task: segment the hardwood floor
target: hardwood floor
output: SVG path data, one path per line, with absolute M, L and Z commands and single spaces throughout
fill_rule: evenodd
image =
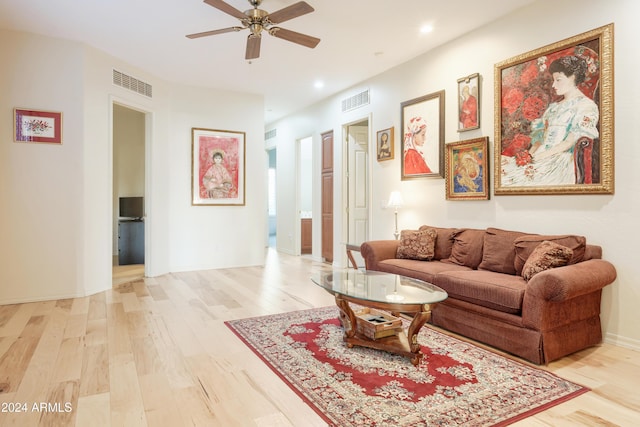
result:
M 224 325 L 225 320 L 331 305 L 334 298 L 309 281 L 312 272 L 329 267 L 305 257 L 295 257 L 279 254 L 271 249 L 267 252 L 265 266 L 178 273 L 120 283 L 109 291 L 83 298 L 0 306 L 0 426 L 260 426 L 322 426 L 326 424 Z M 513 425 L 519 426 L 640 426 L 640 352 L 604 344 L 554 362 L 545 368 L 561 376 L 592 388 L 590 392 Z

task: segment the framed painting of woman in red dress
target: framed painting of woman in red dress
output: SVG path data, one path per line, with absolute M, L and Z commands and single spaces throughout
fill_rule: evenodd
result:
M 401 115 L 403 135 L 402 140 L 401 180 L 429 177 L 444 177 L 444 90 L 401 103 Z
M 480 128 L 480 75 L 477 73 L 462 78 L 457 81 L 458 85 L 458 132 L 466 131 Z
M 245 133 L 241 132 L 198 128 L 192 128 L 192 205 L 245 205 Z

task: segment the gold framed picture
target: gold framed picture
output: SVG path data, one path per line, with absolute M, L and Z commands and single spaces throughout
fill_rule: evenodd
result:
M 394 128 L 392 127 L 377 132 L 376 145 L 377 160 L 380 161 L 392 160 L 394 157 Z
M 445 173 L 446 191 L 446 200 L 489 200 L 488 137 L 482 137 L 453 143 L 446 144 L 446 157 L 445 161 L 446 169 Z
M 401 180 L 415 179 L 429 177 L 444 177 L 444 135 L 445 91 L 441 90 L 430 94 L 401 103 L 401 120 L 403 133 L 402 146 Z
M 494 191 L 496 195 L 549 194 L 614 194 L 613 89 L 613 23 L 570 38 L 512 58 L 495 65 L 495 170 Z

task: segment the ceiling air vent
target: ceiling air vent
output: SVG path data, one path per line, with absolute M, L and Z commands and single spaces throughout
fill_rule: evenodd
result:
M 277 129 L 273 129 L 266 132 L 265 132 L 264 136 L 265 140 L 268 140 L 272 138 L 276 137 L 277 131 Z
M 117 70 L 113 69 L 113 84 L 135 92 L 147 97 L 152 98 L 152 86 L 145 82 L 137 79 L 121 72 Z
M 370 101 L 369 90 L 364 91 L 357 94 L 347 98 L 342 101 L 342 113 L 350 111 L 365 105 L 368 105 Z

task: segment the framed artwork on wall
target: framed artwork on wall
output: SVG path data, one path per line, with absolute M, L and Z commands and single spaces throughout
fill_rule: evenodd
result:
M 196 128 L 192 128 L 192 205 L 245 205 L 245 133 L 241 132 Z
M 480 128 L 480 75 L 476 73 L 471 75 L 458 79 L 458 132 L 466 131 Z
M 62 144 L 62 112 L 54 112 L 14 108 L 14 142 L 40 143 Z
M 377 132 L 376 144 L 377 160 L 382 161 L 390 160 L 394 158 L 394 129 L 392 126 L 391 128 L 382 130 Z
M 402 146 L 401 176 L 402 180 L 430 177 L 444 177 L 444 99 L 445 91 L 441 90 L 430 94 L 401 103 L 401 120 L 403 133 Z
M 453 143 L 446 144 L 445 164 L 446 200 L 489 200 L 488 137 L 482 137 Z
M 496 110 L 494 163 L 495 173 L 495 195 L 548 194 L 614 194 L 613 87 L 613 24 L 604 26 L 512 58 L 495 65 L 495 94 Z

